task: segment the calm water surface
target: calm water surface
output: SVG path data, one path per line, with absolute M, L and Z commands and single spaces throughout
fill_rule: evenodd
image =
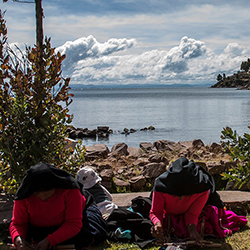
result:
M 171 140 L 177 142 L 198 139 L 202 139 L 205 144 L 210 144 L 213 142 L 219 142 L 222 129 L 226 126 L 229 126 L 241 135 L 245 132 L 250 132 L 247 128 L 250 124 L 250 91 L 242 91 L 234 89 L 214 89 L 201 87 L 197 88 L 143 88 L 97 89 L 72 89 L 71 91 L 74 95 L 73 102 L 70 106 L 70 113 L 75 115 L 72 125 L 76 127 L 94 129 L 98 126 L 108 126 L 114 130 L 114 134 L 110 135 L 109 139 L 103 140 L 84 140 L 85 145 L 88 146 L 100 143 L 104 143 L 110 148 L 115 144 L 119 142 L 125 142 L 128 146 L 135 147 L 139 147 L 139 142 L 154 142 L 161 139 Z M 134 134 L 124 135 L 120 133 L 125 127 L 129 129 L 131 128 L 139 130 Z M 142 128 L 151 126 L 155 127 L 155 131 L 138 131 Z

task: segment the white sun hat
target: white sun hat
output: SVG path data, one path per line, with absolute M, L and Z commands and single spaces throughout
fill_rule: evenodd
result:
M 94 185 L 102 180 L 100 176 L 91 168 L 86 166 L 78 170 L 77 175 L 77 180 L 83 185 L 83 189 L 88 189 L 94 186 Z

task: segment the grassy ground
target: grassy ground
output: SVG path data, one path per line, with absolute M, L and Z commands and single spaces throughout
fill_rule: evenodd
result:
M 218 248 L 204 247 L 203 246 L 202 250 L 250 250 L 250 215 L 247 216 L 248 220 L 248 225 L 244 227 L 241 231 L 237 232 L 223 240 L 211 238 L 206 240 L 211 241 L 215 243 L 220 243 L 221 247 Z M 93 248 L 89 248 L 89 250 L 104 250 L 102 249 L 109 250 L 130 250 L 128 249 L 138 250 L 140 249 L 137 245 L 129 243 L 126 244 L 124 243 L 105 242 L 105 243 L 97 247 Z M 6 250 L 9 248 L 4 244 L 2 243 L 2 239 L 6 236 L 6 232 L 7 234 L 6 228 L 2 227 L 0 228 L 1 236 L 0 234 L 1 241 L 0 246 L 0 250 Z M 147 248 L 145 249 L 147 250 L 152 250 L 159 249 L 161 245 L 153 245 Z M 188 250 L 202 249 L 197 247 L 194 246 L 190 246 L 186 249 Z

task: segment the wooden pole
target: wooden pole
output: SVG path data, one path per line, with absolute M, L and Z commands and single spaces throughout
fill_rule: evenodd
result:
M 41 50 L 43 43 L 43 13 L 42 4 L 42 0 L 35 0 L 36 8 L 36 39 L 37 45 Z

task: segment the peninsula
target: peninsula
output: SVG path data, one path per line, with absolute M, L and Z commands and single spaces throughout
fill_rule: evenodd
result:
M 250 90 L 250 59 L 248 59 L 248 60 L 241 63 L 240 71 L 237 72 L 230 76 L 226 76 L 224 73 L 223 75 L 219 74 L 217 77 L 217 83 L 211 86 L 211 88 L 236 88 L 242 90 Z

